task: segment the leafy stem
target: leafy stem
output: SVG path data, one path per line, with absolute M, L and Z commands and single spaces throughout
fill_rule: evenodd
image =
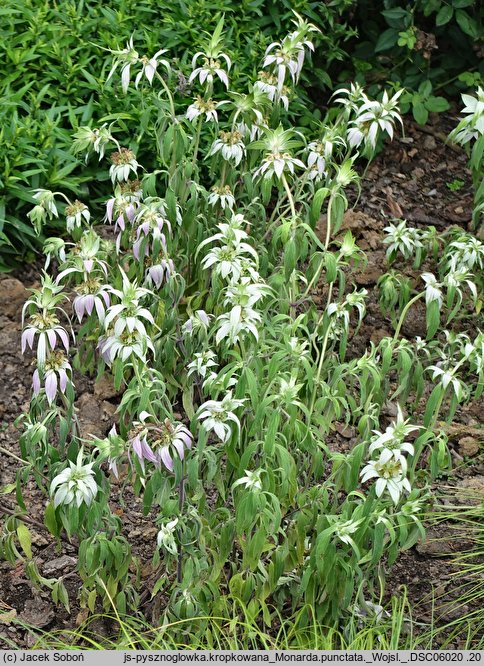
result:
M 393 345 L 397 342 L 400 332 L 402 326 L 405 320 L 407 314 L 412 305 L 420 299 L 425 296 L 425 291 L 418 294 L 409 301 L 403 309 L 399 320 L 397 325 L 393 339 Z

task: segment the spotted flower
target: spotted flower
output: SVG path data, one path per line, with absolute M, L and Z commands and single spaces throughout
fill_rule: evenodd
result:
M 217 105 L 211 98 L 207 99 L 203 98 L 198 94 L 194 102 L 187 108 L 186 116 L 188 120 L 192 121 L 205 114 L 205 122 L 218 122 Z
M 58 317 L 52 313 L 47 312 L 45 313 L 36 313 L 30 316 L 30 322 L 23 332 L 21 338 L 21 342 L 22 354 L 26 351 L 27 344 L 31 350 L 34 344 L 35 337 L 38 336 L 37 343 L 37 361 L 40 367 L 45 363 L 47 352 L 55 350 L 59 340 L 60 340 L 66 351 L 69 352 L 69 337 L 67 331 L 60 325 Z
M 67 231 L 71 232 L 75 228 L 81 227 L 83 219 L 88 225 L 90 218 L 90 214 L 89 210 L 86 205 L 79 201 L 80 200 L 75 200 L 72 204 L 68 205 L 65 210 L 66 218 L 66 225 Z
M 120 182 L 127 181 L 129 177 L 130 173 L 137 174 L 137 171 L 140 166 L 133 152 L 126 148 L 121 147 L 119 151 L 112 153 L 111 158 L 112 165 L 111 166 L 109 172 L 113 185 L 116 181 Z
M 219 134 L 219 138 L 212 144 L 208 156 L 214 155 L 220 152 L 223 158 L 228 161 L 232 161 L 237 166 L 239 165 L 246 152 L 244 143 L 240 132 L 236 130 L 232 132 L 221 131 Z

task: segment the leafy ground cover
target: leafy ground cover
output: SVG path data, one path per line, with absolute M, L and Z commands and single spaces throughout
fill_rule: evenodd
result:
M 294 630 L 294 624 L 288 625 L 289 639 L 285 638 L 276 613 L 270 628 L 262 625 L 245 632 L 233 626 L 225 636 L 214 631 L 186 638 L 190 645 L 209 645 L 208 636 L 228 647 L 243 646 L 341 647 L 348 644 L 358 647 L 425 645 L 443 645 L 452 648 L 478 644 L 481 600 L 474 570 L 463 570 L 462 561 L 452 561 L 473 544 L 473 536 L 461 526 L 469 526 L 473 514 L 479 527 L 479 504 L 483 498 L 482 431 L 479 426 L 484 405 L 481 397 L 458 409 L 452 424 L 445 424 L 454 469 L 434 482 L 435 506 L 429 508 L 424 524 L 430 525 L 429 539 L 403 552 L 388 571 L 383 597 L 374 589 L 374 601 L 386 605 L 391 597 L 403 599 L 403 586 L 407 586 L 409 602 L 393 609 L 391 628 L 386 619 L 362 630 L 359 617 L 346 618 L 339 634 L 331 630 Z M 369 167 L 360 194 L 356 189 L 348 196 L 356 206 L 345 213 L 341 234 L 351 231 L 361 249 L 366 252 L 369 262 L 355 273 L 355 283 L 368 291 L 367 314 L 357 334 L 350 340 L 349 355 L 357 357 L 392 332 L 391 317 L 380 312 L 378 282 L 385 270 L 384 228 L 390 217 L 404 217 L 421 230 L 433 225 L 440 230 L 451 228 L 472 229 L 471 218 L 473 191 L 465 153 L 450 150 L 443 140 L 456 123 L 456 117 L 445 116 L 422 129 L 408 123 L 404 137 L 397 138 Z M 0 593 L 7 617 L 2 626 L 2 645 L 34 646 L 42 630 L 61 633 L 41 640 L 55 646 L 57 641 L 73 641 L 86 646 L 85 640 L 65 633 L 81 625 L 83 637 L 88 633 L 98 644 L 117 633 L 117 621 L 88 616 L 88 610 L 79 606 L 78 592 L 81 581 L 77 569 L 77 547 L 63 539 L 60 549 L 43 525 L 44 498 L 32 480 L 22 491 L 29 513 L 26 522 L 32 535 L 32 553 L 42 577 L 63 579 L 69 601 L 70 613 L 61 605 L 54 604 L 50 590 L 35 591 L 21 561 L 14 569 L 9 562 L 3 562 Z M 18 431 L 13 424 L 20 411 L 29 411 L 31 358 L 21 355 L 18 342 L 21 331 L 20 308 L 26 298 L 25 287 L 40 287 L 36 265 L 3 278 L 0 287 L 3 314 L 0 351 L 5 370 L 0 406 L 4 427 L 0 435 L 2 448 L 19 456 Z M 143 516 L 142 502 L 127 489 L 119 502 L 120 487 L 113 484 L 111 505 L 123 521 L 123 531 L 140 563 L 141 587 L 147 590 L 157 581 L 151 557 L 158 530 L 151 515 Z M 75 371 L 76 402 L 82 437 L 108 435 L 121 395 L 106 378 L 97 383 Z M 327 435 L 327 447 L 335 454 L 347 455 L 358 440 L 357 429 L 342 416 Z M 0 502 L 3 512 L 15 512 L 15 461 L 2 451 L 2 487 L 7 490 Z M 140 645 L 163 646 L 163 635 L 151 642 L 152 630 L 142 625 L 126 625 L 115 646 Z M 401 331 L 407 340 L 426 335 L 425 308 L 411 310 Z M 159 594 L 153 601 L 150 594 L 143 594 L 140 607 L 146 618 L 156 626 L 168 598 Z M 426 637 L 426 627 L 433 624 L 437 627 L 450 625 L 441 635 Z M 395 403 L 385 405 L 381 415 L 389 421 L 395 417 Z M 314 292 L 315 303 L 325 300 L 325 285 L 321 283 Z M 319 238 L 324 239 L 326 219 L 323 214 L 316 227 Z M 36 632 L 17 625 L 14 618 L 37 628 Z M 478 550 L 471 553 L 470 563 L 482 561 Z M 243 611 L 235 611 L 236 627 L 243 622 Z M 466 514 L 465 506 L 470 503 L 475 509 Z M 408 275 L 419 275 L 411 267 Z M 395 623 L 399 624 L 401 630 L 395 633 Z M 446 538 L 441 539 L 444 525 Z M 412 631 L 408 630 L 410 614 Z

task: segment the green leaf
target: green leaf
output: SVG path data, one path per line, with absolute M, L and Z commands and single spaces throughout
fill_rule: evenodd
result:
M 431 93 L 433 88 L 432 85 L 431 81 L 427 79 L 420 84 L 418 90 L 419 94 L 423 97 L 428 97 Z
M 454 10 L 452 6 L 448 5 L 443 5 L 437 14 L 436 19 L 436 26 L 441 26 L 447 24 L 451 19 L 453 15 Z
M 280 419 L 280 413 L 277 409 L 273 411 L 270 417 L 264 441 L 264 452 L 269 456 L 273 456 L 276 440 L 276 435 L 278 430 Z
M 295 240 L 291 237 L 287 242 L 284 247 L 284 259 L 285 279 L 288 280 L 292 274 L 296 267 L 297 257 L 297 252 Z
M 413 105 L 412 110 L 413 116 L 416 122 L 421 125 L 425 125 L 428 119 L 428 112 L 423 103 L 422 102 L 418 102 Z
M 189 419 L 192 420 L 195 414 L 195 410 L 193 404 L 193 385 L 185 388 L 182 394 L 182 401 L 184 409 Z
M 381 11 L 381 13 L 385 18 L 393 20 L 394 19 L 400 19 L 406 17 L 409 13 L 407 10 L 401 7 L 396 7 L 391 9 Z
M 67 612 L 69 613 L 70 611 L 69 599 L 67 591 L 64 584 L 61 580 L 59 580 L 58 587 L 58 599 L 64 606 Z
M 379 37 L 375 47 L 375 53 L 387 50 L 393 47 L 397 44 L 398 36 L 398 30 L 393 28 L 389 28 L 382 33 Z
M 55 510 L 54 506 L 51 501 L 47 506 L 45 510 L 44 517 L 44 524 L 48 530 L 53 536 L 58 537 L 59 535 L 59 527 L 56 518 Z
M 152 600 L 160 591 L 163 587 L 166 581 L 166 576 L 162 575 L 156 582 L 152 590 L 151 595 Z
M 457 23 L 463 32 L 471 37 L 476 38 L 479 36 L 479 29 L 477 24 L 475 20 L 469 16 L 467 12 L 459 8 L 456 12 L 456 19 Z
M 31 534 L 29 530 L 24 523 L 20 523 L 16 530 L 20 545 L 23 551 L 29 560 L 33 557 L 31 548 L 32 544 Z
M 331 283 L 335 281 L 337 276 L 337 262 L 336 257 L 332 252 L 327 252 L 324 258 L 326 273 L 326 279 L 327 283 Z
M 427 402 L 423 421 L 425 427 L 428 427 L 431 421 L 438 404 L 441 399 L 441 396 L 444 390 L 440 383 L 436 386 L 435 386 Z
M 329 192 L 329 188 L 321 188 L 316 191 L 311 206 L 309 218 L 310 224 L 314 224 L 319 219 L 321 212 L 322 205 Z
M 117 594 L 115 604 L 116 602 L 116 608 L 121 615 L 124 615 L 126 612 L 126 595 L 124 591 L 121 591 Z
M 94 589 L 89 593 L 87 601 L 87 605 L 92 614 L 95 612 L 95 607 L 97 595 L 97 593 L 96 589 Z
M 431 96 L 423 103 L 428 111 L 440 113 L 449 109 L 450 105 L 446 99 L 442 97 Z
M 440 325 L 440 314 L 439 303 L 436 299 L 427 305 L 426 312 L 427 334 L 427 339 L 429 340 L 433 338 L 438 329 Z

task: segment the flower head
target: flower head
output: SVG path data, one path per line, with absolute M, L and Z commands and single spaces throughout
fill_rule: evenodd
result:
M 390 138 L 393 139 L 393 132 L 396 121 L 402 123 L 401 117 L 398 111 L 398 99 L 403 92 L 402 88 L 390 98 L 385 90 L 381 101 L 371 100 L 362 92 L 362 103 L 356 110 L 356 119 L 350 122 L 347 136 L 348 144 L 352 147 L 357 147 L 362 143 L 373 150 L 375 149 L 378 136 L 381 131 L 386 131 Z
M 140 360 L 145 364 L 148 351 L 149 350 L 154 354 L 155 350 L 149 335 L 141 333 L 136 329 L 131 332 L 125 330 L 119 335 L 108 335 L 99 339 L 98 346 L 99 351 L 104 361 L 111 367 L 116 358 L 120 358 L 126 364 L 131 358 Z
M 274 42 L 267 47 L 263 63 L 263 68 L 270 68 L 273 73 L 277 78 L 277 84 L 279 92 L 281 91 L 288 74 L 295 85 L 300 75 L 304 62 L 306 49 L 313 51 L 314 47 L 312 42 L 307 38 L 311 32 L 319 32 L 318 28 L 304 20 L 297 14 L 296 29 L 285 37 L 282 42 Z
M 209 315 L 203 310 L 196 310 L 188 319 L 183 325 L 182 330 L 184 335 L 188 336 L 192 336 L 194 334 L 200 334 L 206 335 L 208 330 L 210 319 L 213 315 Z
M 55 349 L 60 340 L 66 351 L 69 352 L 69 337 L 67 331 L 60 325 L 58 317 L 52 312 L 45 311 L 32 314 L 30 317 L 30 322 L 23 332 L 21 338 L 22 354 L 26 351 L 27 344 L 32 350 L 34 342 L 36 336 L 38 336 L 37 345 L 37 361 L 40 368 L 45 364 L 47 354 Z
M 214 360 L 216 356 L 214 352 L 210 350 L 206 350 L 206 351 L 194 354 L 194 360 L 189 363 L 187 367 L 188 371 L 187 376 L 190 376 L 195 373 L 205 379 L 208 369 L 218 367 L 218 363 Z
M 50 488 L 51 495 L 54 495 L 54 506 L 56 507 L 62 504 L 67 505 L 75 503 L 78 508 L 84 503 L 89 506 L 97 495 L 98 489 L 92 469 L 94 463 L 82 464 L 83 454 L 82 448 L 77 457 L 76 464 L 69 460 L 69 467 L 65 469 L 53 479 Z
M 229 83 L 227 72 L 231 69 L 231 60 L 225 53 L 219 52 L 213 52 L 209 53 L 197 52 L 192 59 L 192 66 L 193 70 L 189 78 L 189 83 L 192 83 L 195 79 L 199 79 L 200 84 L 212 87 L 216 76 L 228 89 Z M 202 57 L 202 64 L 197 67 L 197 62 Z M 224 61 L 227 70 L 223 69 L 222 61 Z
M 246 476 L 241 477 L 234 483 L 232 487 L 233 489 L 240 485 L 244 485 L 245 489 L 257 492 L 262 490 L 262 481 L 261 477 L 265 470 L 259 469 L 254 471 L 246 470 L 245 471 Z
M 114 335 L 120 337 L 125 330 L 131 335 L 136 330 L 142 337 L 147 337 L 144 321 L 154 324 L 154 320 L 150 311 L 140 305 L 139 302 L 143 297 L 151 293 L 148 289 L 139 287 L 136 281 L 130 282 L 124 271 L 120 267 L 123 279 L 122 291 L 109 286 L 109 292 L 116 296 L 121 302 L 117 304 L 111 305 L 106 315 L 104 323 L 106 330 L 114 321 Z
M 405 458 L 402 456 L 395 457 L 390 450 L 386 449 L 382 451 L 378 460 L 371 461 L 365 466 L 361 472 L 361 481 L 364 483 L 371 479 L 377 478 L 375 489 L 377 497 L 381 496 L 385 490 L 389 493 L 394 503 L 397 504 L 403 491 L 411 492 L 411 488 L 409 480 L 405 477 L 407 470 L 407 464 Z
M 114 74 L 119 66 L 121 70 L 121 80 L 123 93 L 127 93 L 130 81 L 132 67 L 140 63 L 142 68 L 135 78 L 135 87 L 137 88 L 142 77 L 145 76 L 150 84 L 151 84 L 159 63 L 161 63 L 170 72 L 170 64 L 165 60 L 160 61 L 159 57 L 167 51 L 165 50 L 158 50 L 151 59 L 147 56 L 140 57 L 134 46 L 132 36 L 124 49 L 111 50 L 111 53 L 115 56 L 113 64 L 106 81 L 107 83 Z
M 399 404 L 397 406 L 397 420 L 387 427 L 384 433 L 377 430 L 372 431 L 377 436 L 372 439 L 369 449 L 370 454 L 379 449 L 402 452 L 414 455 L 414 446 L 404 440 L 408 435 L 419 427 L 409 424 L 408 420 L 404 420 L 402 411 Z
M 423 243 L 421 242 L 422 232 L 415 228 L 408 228 L 405 220 L 400 220 L 397 225 L 391 224 L 384 228 L 386 235 L 384 239 L 384 243 L 388 244 L 387 256 L 391 257 L 392 254 L 398 251 L 402 254 L 405 259 L 409 259 L 417 249 L 423 247 Z
M 109 130 L 106 123 L 99 128 L 92 128 L 88 126 L 81 126 L 74 135 L 74 140 L 72 150 L 76 153 L 85 151 L 85 158 L 87 163 L 90 152 L 93 151 L 99 155 L 99 161 L 104 157 L 106 146 L 111 142 L 117 143 Z
M 177 456 L 180 460 L 184 460 L 185 449 L 191 449 L 193 438 L 186 425 L 166 419 L 161 423 L 157 422 L 149 413 L 143 411 L 140 415 L 140 422 L 135 422 L 129 442 L 140 463 L 143 472 L 145 460 L 151 462 L 158 466 L 162 465 L 172 473 L 174 469 L 174 456 Z
M 66 225 L 67 231 L 71 232 L 75 228 L 81 227 L 83 220 L 88 224 L 90 220 L 90 212 L 86 205 L 76 199 L 72 204 L 68 205 L 65 210 L 66 218 Z
M 243 307 L 240 305 L 235 305 L 230 312 L 220 315 L 216 321 L 217 330 L 216 337 L 216 343 L 219 344 L 223 339 L 227 339 L 230 345 L 235 344 L 240 338 L 242 333 L 251 333 L 257 341 L 259 336 L 257 326 L 262 320 L 261 314 L 251 307 Z
M 236 399 L 232 398 L 232 391 L 229 391 L 222 401 L 210 400 L 202 404 L 198 411 L 198 420 L 202 422 L 202 427 L 208 432 L 213 430 L 219 439 L 223 442 L 227 442 L 231 437 L 233 428 L 231 424 L 235 423 L 238 429 L 240 429 L 240 421 L 233 411 L 244 404 L 245 399 Z
M 177 555 L 178 550 L 175 537 L 176 531 L 175 529 L 178 523 L 178 518 L 176 518 L 161 526 L 157 536 L 157 543 L 159 548 L 162 548 L 168 552 L 173 555 Z
M 136 75 L 135 82 L 135 86 L 137 89 L 141 80 L 144 75 L 149 83 L 151 85 L 157 69 L 158 65 L 162 64 L 169 74 L 171 69 L 168 61 L 164 59 L 160 60 L 160 56 L 166 52 L 166 49 L 160 49 L 151 58 L 145 55 L 141 57 L 138 61 L 142 66 L 141 71 Z
M 175 271 L 175 267 L 173 261 L 168 258 L 164 259 L 161 259 L 155 264 L 148 267 L 145 273 L 145 284 L 149 287 L 155 286 L 158 290 L 162 286 L 164 282 L 167 282 Z
M 121 147 L 119 151 L 112 153 L 111 158 L 112 165 L 109 172 L 113 184 L 117 181 L 122 182 L 127 181 L 131 172 L 137 175 L 137 170 L 140 166 L 133 152 L 126 148 Z
M 238 166 L 245 154 L 245 146 L 240 132 L 236 130 L 234 131 L 222 131 L 219 133 L 219 137 L 212 145 L 208 154 L 208 156 L 214 155 L 219 152 L 226 161 L 232 161 L 236 167 Z
M 94 277 L 88 277 L 85 281 L 80 284 L 75 286 L 76 296 L 73 302 L 73 308 L 80 322 L 81 322 L 86 313 L 89 317 L 95 309 L 100 324 L 104 323 L 106 309 L 110 307 L 110 298 L 107 285 L 103 285 L 99 279 Z
M 254 171 L 254 179 L 261 177 L 269 179 L 273 177 L 280 180 L 284 172 L 294 174 L 296 167 L 305 170 L 306 166 L 300 159 L 293 157 L 291 150 L 300 146 L 300 141 L 294 137 L 296 132 L 289 130 L 285 130 L 280 126 L 274 130 L 268 129 L 263 129 L 265 135 L 263 139 L 253 142 L 249 147 L 255 149 L 255 148 L 265 150 L 265 156 L 261 165 Z
M 218 120 L 217 108 L 218 104 L 211 98 L 205 99 L 198 94 L 194 101 L 188 108 L 186 114 L 187 119 L 191 121 L 205 114 L 205 122 L 217 122 Z
M 222 187 L 213 186 L 208 197 L 208 203 L 213 206 L 219 203 L 221 207 L 224 211 L 228 207 L 231 211 L 235 205 L 235 199 L 230 186 L 226 185 Z
M 478 86 L 476 93 L 476 97 L 466 94 L 461 95 L 465 106 L 461 111 L 466 115 L 450 135 L 450 138 L 463 146 L 471 141 L 479 139 L 480 136 L 484 135 L 484 88 Z
M 281 88 L 278 84 L 278 77 L 275 75 L 268 72 L 260 71 L 258 74 L 258 79 L 254 84 L 254 89 L 258 90 L 261 92 L 265 93 L 272 102 L 281 102 L 286 111 L 288 110 L 289 106 L 290 89 L 284 85 Z
M 432 301 L 437 301 L 439 308 L 442 306 L 443 300 L 442 290 L 442 286 L 437 280 L 435 276 L 431 273 L 426 272 L 421 275 L 422 280 L 426 283 L 425 292 L 426 304 L 429 305 Z

